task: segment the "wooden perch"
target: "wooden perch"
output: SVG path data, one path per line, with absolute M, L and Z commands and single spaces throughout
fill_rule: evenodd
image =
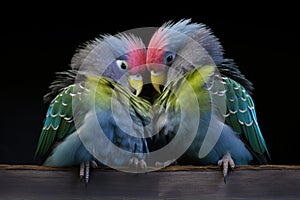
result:
M 173 165 L 157 171 L 136 174 L 132 173 L 127 173 L 104 167 L 92 170 L 90 181 L 86 188 L 84 183 L 79 181 L 78 168 L 74 167 L 66 168 L 60 168 L 30 165 L 0 165 L 0 199 L 273 199 L 300 199 L 300 166 L 274 165 L 246 166 L 237 166 L 233 172 L 229 174 L 226 185 L 224 182 L 220 169 L 216 166 L 183 166 Z

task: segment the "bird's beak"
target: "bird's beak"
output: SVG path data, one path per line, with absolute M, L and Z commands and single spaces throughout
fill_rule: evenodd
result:
M 159 71 L 151 70 L 151 81 L 154 88 L 160 93 L 161 93 L 160 86 L 164 85 L 166 82 L 167 77 L 167 73 L 166 70 Z
M 130 85 L 135 91 L 135 95 L 137 96 L 141 93 L 143 86 L 143 78 L 140 74 L 137 74 L 133 75 L 129 75 L 128 80 L 128 81 Z

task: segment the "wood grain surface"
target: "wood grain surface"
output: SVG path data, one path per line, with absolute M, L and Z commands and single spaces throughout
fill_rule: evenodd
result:
M 82 182 L 80 182 L 78 174 L 79 169 L 75 167 L 65 168 L 61 168 L 27 165 L 0 165 L 0 199 L 117 199 L 181 199 L 281 199 L 300 199 L 300 166 L 271 165 L 259 166 L 237 166 L 235 170 L 229 174 L 225 184 L 220 169 L 215 166 L 170 166 L 157 171 L 136 174 L 123 172 L 108 168 L 92 169 L 90 182 L 87 186 Z

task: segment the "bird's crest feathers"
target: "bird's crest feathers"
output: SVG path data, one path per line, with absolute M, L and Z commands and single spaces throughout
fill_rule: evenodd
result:
M 113 36 L 111 35 L 107 35 L 103 37 L 103 42 L 104 42 L 108 43 L 111 47 L 113 49 L 120 55 L 126 54 L 129 52 L 142 49 L 145 49 L 145 46 L 142 40 L 138 37 L 132 34 L 129 34 L 119 33 Z
M 163 24 L 154 34 L 149 43 L 149 48 L 164 49 L 168 49 L 174 49 L 172 48 L 174 46 L 178 46 L 185 41 L 186 41 L 188 35 L 193 32 L 203 27 L 203 24 L 194 23 L 190 23 L 192 19 L 183 19 L 175 23 L 173 21 L 169 21 Z M 168 43 L 168 41 L 172 41 L 172 44 Z M 172 47 L 170 48 L 169 47 L 169 45 L 172 45 Z
M 77 51 L 74 55 L 71 61 L 71 67 L 77 69 L 79 69 L 83 63 L 86 58 L 93 52 L 91 51 L 96 51 L 100 50 L 104 52 L 105 51 L 110 51 L 114 54 L 115 58 L 117 58 L 121 56 L 137 50 L 144 50 L 145 46 L 142 40 L 138 37 L 132 34 L 122 33 L 115 34 L 117 35 L 105 34 L 101 35 L 95 39 L 87 42 L 76 50 Z M 100 58 L 90 56 L 89 59 L 94 58 L 94 59 L 98 59 Z

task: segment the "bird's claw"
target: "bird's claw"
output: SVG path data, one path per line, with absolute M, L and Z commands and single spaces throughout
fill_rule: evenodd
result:
M 80 172 L 79 170 L 80 181 L 83 181 L 84 180 L 86 187 L 88 183 L 89 182 L 90 172 L 90 165 L 93 168 L 97 168 L 98 166 L 96 162 L 94 161 L 89 161 L 91 162 L 87 161 L 89 162 L 82 162 L 80 165 Z
M 155 166 L 158 167 L 162 167 L 163 168 L 168 166 L 175 162 L 175 159 L 171 160 L 168 160 L 164 162 L 158 162 L 160 161 L 155 162 Z
M 229 174 L 229 170 L 233 170 L 235 166 L 235 164 L 230 154 L 231 153 L 226 153 L 218 162 L 218 164 L 222 169 L 224 180 L 225 184 L 226 183 L 228 172 Z
M 147 168 L 147 164 L 146 164 L 145 160 L 141 159 L 140 161 L 138 158 L 134 157 L 135 158 L 131 158 L 129 161 L 129 167 L 133 167 L 137 169 L 139 168 L 140 169 L 145 169 Z

